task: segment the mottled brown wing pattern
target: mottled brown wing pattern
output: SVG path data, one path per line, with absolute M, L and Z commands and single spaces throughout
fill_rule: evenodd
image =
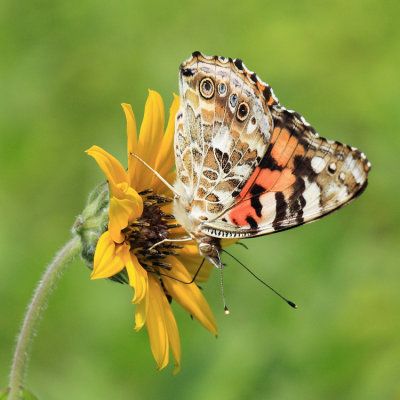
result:
M 234 200 L 229 194 L 237 190 L 238 186 L 250 176 L 265 152 L 269 142 L 272 123 L 272 118 L 268 108 L 258 94 L 258 88 L 242 73 L 232 66 L 232 60 L 219 57 L 207 58 L 200 55 L 196 55 L 181 66 L 180 79 L 181 106 L 177 114 L 175 144 L 177 170 L 180 175 L 184 191 L 189 199 L 188 207 L 193 214 L 201 216 L 204 220 L 211 219 L 231 206 Z M 212 86 L 210 97 L 202 88 L 203 82 L 209 82 Z

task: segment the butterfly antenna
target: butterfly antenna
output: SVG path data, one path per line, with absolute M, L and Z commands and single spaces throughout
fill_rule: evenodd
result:
M 155 175 L 174 193 L 177 198 L 181 197 L 180 196 L 176 191 L 174 187 L 167 182 L 160 174 L 151 167 L 142 159 L 137 155 L 131 152 L 130 151 L 130 155 L 134 157 L 138 160 L 144 165 Z
M 223 252 L 227 254 L 237 262 L 244 268 L 254 277 L 260 282 L 272 291 L 293 308 L 298 309 L 297 305 L 293 302 L 287 299 L 269 285 L 260 278 L 247 267 L 240 261 L 234 256 L 226 250 L 222 249 Z
M 223 278 L 223 271 L 224 265 L 221 261 L 220 259 L 219 252 L 216 254 L 218 255 L 213 257 L 209 256 L 208 259 L 220 272 L 220 279 L 221 291 L 223 302 L 225 315 L 227 315 L 230 313 L 228 307 L 227 307 L 224 293 Z
M 227 307 L 224 293 L 223 278 L 223 268 L 222 263 L 219 269 L 220 269 L 220 277 L 221 291 L 223 302 L 225 315 L 229 315 L 230 312 L 229 311 L 228 307 Z

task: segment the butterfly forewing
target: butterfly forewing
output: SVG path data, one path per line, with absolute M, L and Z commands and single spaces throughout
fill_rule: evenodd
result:
M 267 107 L 259 97 L 257 88 L 241 75 L 237 70 L 232 68 L 232 60 L 217 58 L 208 59 L 201 56 L 196 56 L 182 65 L 180 78 L 181 100 L 181 107 L 177 115 L 177 125 L 175 143 L 178 178 L 182 170 L 183 189 L 188 198 L 192 212 L 206 220 L 212 220 L 234 203 L 233 193 L 239 193 L 240 187 L 250 176 L 265 152 L 270 138 L 272 119 Z

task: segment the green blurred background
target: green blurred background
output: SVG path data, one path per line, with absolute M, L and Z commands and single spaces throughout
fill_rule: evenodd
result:
M 274 287 L 300 305 L 295 312 L 230 260 L 225 273 L 225 291 L 232 315 L 223 316 L 217 272 L 203 288 L 220 328 L 217 340 L 174 304 L 182 343 L 182 372 L 173 377 L 171 366 L 157 373 L 145 331 L 134 333 L 130 288 L 105 281 L 90 281 L 88 269 L 78 260 L 71 266 L 54 292 L 34 344 L 26 386 L 42 399 L 314 399 L 400 399 L 399 204 L 400 9 L 398 0 L 270 1 L 109 1 L 80 0 L 31 2 L 6 0 L 0 3 L 0 169 L 1 180 L 0 275 L 0 387 L 6 387 L 15 336 L 34 287 L 56 251 L 70 238 L 70 227 L 85 204 L 89 191 L 104 179 L 100 169 L 83 151 L 93 144 L 100 145 L 121 160 L 125 160 L 125 120 L 120 102 L 130 102 L 140 122 L 149 87 L 162 93 L 167 108 L 178 89 L 178 65 L 194 51 L 240 58 L 272 86 L 283 105 L 302 113 L 323 136 L 353 145 L 365 152 L 373 165 L 367 190 L 355 203 L 319 222 L 279 234 L 246 241 L 249 251 L 234 245 L 235 254 Z

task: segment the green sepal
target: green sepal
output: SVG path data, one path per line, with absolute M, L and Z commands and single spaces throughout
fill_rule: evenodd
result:
M 97 186 L 89 195 L 86 206 L 82 212 L 77 218 L 72 229 L 74 234 L 78 235 L 81 239 L 82 245 L 81 257 L 88 267 L 93 271 L 93 265 L 95 250 L 100 236 L 107 230 L 109 219 L 108 213 L 109 207 L 109 196 L 110 198 L 109 188 L 107 182 L 104 182 Z M 129 283 L 127 272 L 124 268 L 121 272 L 109 278 L 110 280 L 122 283 Z

